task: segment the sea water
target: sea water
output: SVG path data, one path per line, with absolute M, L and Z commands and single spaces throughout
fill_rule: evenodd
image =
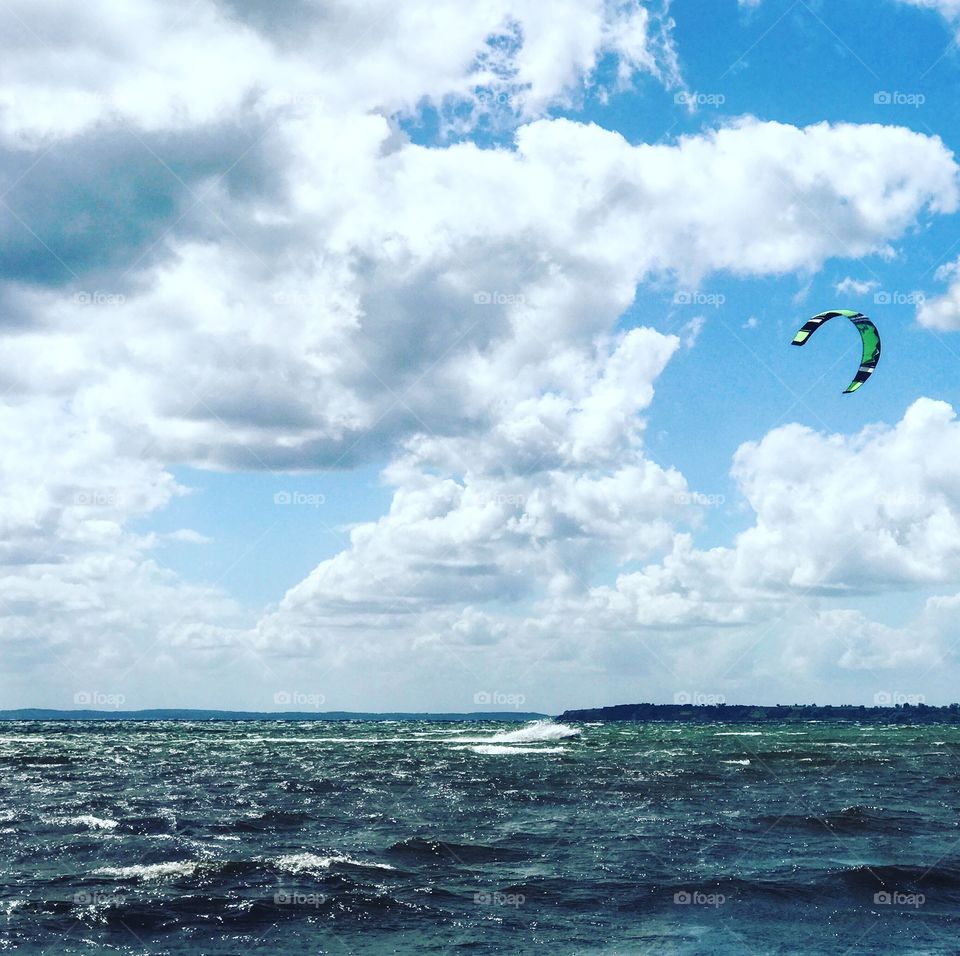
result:
M 0 950 L 20 953 L 229 954 L 385 954 L 956 953 L 960 948 L 960 728 L 812 723 L 741 725 L 615 724 L 595 725 L 397 722 L 0 723 Z

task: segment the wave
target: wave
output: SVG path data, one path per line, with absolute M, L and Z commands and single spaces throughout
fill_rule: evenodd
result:
M 102 818 L 88 814 L 76 816 L 55 818 L 53 822 L 68 825 L 85 827 L 92 830 L 113 830 L 119 825 L 118 821 L 108 818 Z
M 884 888 L 903 890 L 935 887 L 941 891 L 940 896 L 944 895 L 942 891 L 960 891 L 960 866 L 955 862 L 941 862 L 931 866 L 915 865 L 864 865 L 833 872 L 831 875 L 839 879 L 854 890 L 866 889 L 872 891 Z M 956 892 L 949 895 L 956 900 Z
M 474 744 L 454 747 L 453 750 L 466 750 L 483 755 L 514 754 L 528 754 L 559 753 L 566 752 L 564 747 L 530 747 L 495 744 Z
M 205 864 L 201 861 L 172 861 L 163 863 L 134 865 L 122 867 L 102 867 L 91 871 L 96 875 L 100 875 L 127 880 L 142 880 L 147 881 L 172 877 L 184 877 L 194 875 L 200 867 Z
M 254 833 L 266 831 L 300 829 L 310 820 L 310 816 L 305 812 L 275 809 L 268 810 L 219 825 L 216 829 L 222 832 L 236 833 Z
M 880 807 L 856 805 L 819 815 L 773 815 L 762 817 L 758 821 L 763 825 L 774 825 L 786 828 L 824 834 L 830 831 L 837 833 L 901 833 L 922 828 L 924 822 L 921 815 L 911 810 L 890 810 Z
M 342 854 L 334 854 L 327 856 L 322 856 L 309 852 L 302 853 L 286 855 L 278 858 L 274 861 L 274 866 L 280 871 L 292 874 L 314 874 L 327 871 L 337 864 L 343 864 L 357 867 L 396 871 L 396 868 L 388 864 L 369 861 L 358 860 Z
M 487 739 L 487 743 L 530 743 L 560 740 L 580 735 L 581 730 L 568 725 L 546 720 L 537 720 L 515 731 L 507 731 L 498 733 Z
M 577 736 L 581 733 L 581 729 L 549 720 L 536 720 L 517 730 L 497 732 L 491 735 L 477 736 L 478 735 L 452 737 L 444 741 L 449 744 L 472 744 L 478 747 L 456 747 L 452 749 L 471 749 L 479 753 L 538 752 L 531 749 L 518 746 L 496 750 L 490 748 L 501 745 L 518 745 L 542 743 L 554 743 Z M 539 752 L 552 752 L 546 748 L 542 748 Z M 563 748 L 552 748 L 557 751 Z
M 414 860 L 444 860 L 448 862 L 466 864 L 525 860 L 529 857 L 527 853 L 510 847 L 500 847 L 483 844 L 459 844 L 434 839 L 410 838 L 394 844 L 389 848 L 388 853 Z
M 260 858 L 249 860 L 185 860 L 112 867 L 101 867 L 92 871 L 94 875 L 108 877 L 119 880 L 132 880 L 146 882 L 200 876 L 205 878 L 250 876 L 266 870 L 277 874 L 298 875 L 325 875 L 335 867 L 340 866 L 382 870 L 396 870 L 392 865 L 371 861 L 365 861 L 335 852 L 323 855 L 307 851 L 268 859 Z

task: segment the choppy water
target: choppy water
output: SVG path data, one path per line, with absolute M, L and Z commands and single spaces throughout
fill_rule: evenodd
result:
M 0 950 L 28 953 L 231 954 L 545 953 L 550 954 L 717 953 L 955 953 L 960 951 L 960 833 L 959 825 L 960 727 L 862 727 L 817 723 L 770 726 L 586 725 L 582 727 L 418 723 L 130 723 L 0 723 L 0 894 Z

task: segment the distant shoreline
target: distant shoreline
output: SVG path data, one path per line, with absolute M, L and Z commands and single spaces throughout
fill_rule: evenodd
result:
M 0 711 L 0 721 L 63 721 L 67 720 L 136 721 L 343 721 L 374 721 L 397 720 L 450 722 L 487 720 L 524 722 L 541 719 L 549 719 L 550 715 L 532 712 L 473 712 L 469 713 L 361 712 L 265 712 L 193 709 L 147 709 L 134 711 L 60 710 L 40 708 L 26 708 Z
M 794 721 L 801 722 L 810 720 L 856 722 L 886 725 L 897 724 L 938 723 L 960 724 L 960 704 L 955 703 L 941 707 L 906 702 L 889 706 L 795 704 L 770 706 L 725 704 L 690 705 L 686 704 L 628 704 L 588 709 L 566 710 L 557 718 L 562 721 L 591 722 L 667 722 L 708 723 L 753 723 Z
M 742 723 L 825 721 L 851 721 L 881 725 L 932 723 L 960 724 L 960 703 L 941 706 L 905 703 L 889 706 L 792 704 L 770 706 L 730 704 L 627 704 L 596 708 L 566 710 L 558 716 L 523 711 L 443 713 L 415 712 L 273 712 L 162 708 L 131 711 L 67 710 L 28 708 L 0 711 L 0 721 L 208 721 L 272 721 L 285 722 L 348 721 L 424 721 L 445 722 L 468 721 L 524 722 L 549 719 L 579 723 L 602 722 Z

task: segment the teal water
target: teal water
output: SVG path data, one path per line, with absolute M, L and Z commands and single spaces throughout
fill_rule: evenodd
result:
M 699 953 L 957 953 L 960 924 L 959 728 L 805 723 L 757 726 L 436 724 L 427 722 L 15 723 L 0 724 L 0 950 L 27 953 L 231 954 L 528 953 L 570 954 Z

